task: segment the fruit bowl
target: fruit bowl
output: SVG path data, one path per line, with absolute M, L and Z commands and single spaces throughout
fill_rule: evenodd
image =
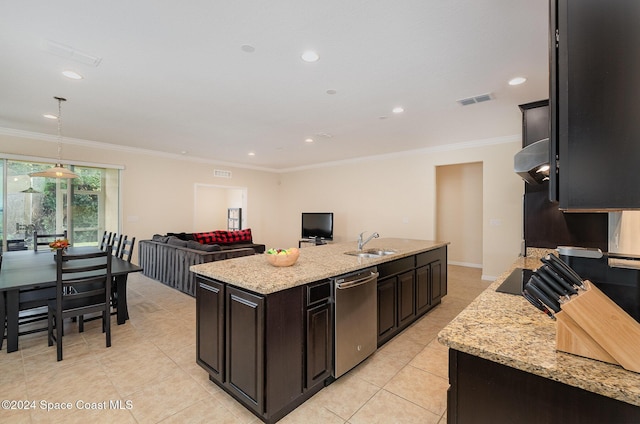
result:
M 299 248 L 291 248 L 289 249 L 269 249 L 265 255 L 267 257 L 267 261 L 272 265 L 278 267 L 285 267 L 292 266 L 297 260 L 299 256 Z M 273 252 L 275 253 L 268 253 Z

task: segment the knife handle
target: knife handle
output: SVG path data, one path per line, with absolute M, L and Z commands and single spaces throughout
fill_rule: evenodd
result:
M 530 280 L 534 285 L 540 289 L 552 299 L 559 302 L 562 297 L 564 296 L 563 292 L 558 292 L 551 286 L 547 282 L 543 280 L 539 274 L 535 273 L 531 276 Z
M 574 286 L 573 286 L 567 282 L 551 268 L 547 265 L 542 265 L 537 271 L 538 275 L 542 276 L 544 280 L 550 284 L 554 284 L 559 291 L 565 295 L 569 296 L 577 293 L 577 291 Z
M 558 302 L 551 299 L 540 289 L 530 280 L 525 286 L 525 288 L 532 296 L 536 298 L 542 303 L 550 309 L 556 313 L 560 312 L 561 309 Z
M 563 261 L 554 255 L 550 254 L 545 258 L 548 262 L 547 263 L 559 274 L 564 278 L 571 284 L 580 287 L 584 289 L 583 281 L 579 275 Z
M 539 271 L 555 281 L 562 287 L 565 293 L 573 295 L 578 293 L 575 287 L 566 280 L 562 275 L 558 273 L 554 267 L 549 265 L 550 264 L 546 264 L 539 268 Z

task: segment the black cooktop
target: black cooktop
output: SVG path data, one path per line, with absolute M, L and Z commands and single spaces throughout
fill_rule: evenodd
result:
M 520 268 L 516 268 L 504 281 L 495 291 L 500 292 L 517 295 L 521 295 L 524 286 L 528 281 L 533 273 L 533 270 Z

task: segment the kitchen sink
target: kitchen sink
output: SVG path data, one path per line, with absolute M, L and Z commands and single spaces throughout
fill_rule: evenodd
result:
M 374 248 L 372 249 L 368 249 L 360 251 L 353 251 L 345 252 L 345 254 L 358 257 L 365 258 L 376 258 L 397 253 L 397 251 L 392 249 L 378 249 Z

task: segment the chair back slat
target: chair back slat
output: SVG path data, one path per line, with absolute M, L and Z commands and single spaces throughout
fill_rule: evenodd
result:
M 134 237 L 128 241 L 126 235 L 125 237 L 120 250 L 119 258 L 128 262 L 132 262 L 131 261 L 133 254 L 134 246 L 136 237 Z
M 118 257 L 119 255 L 123 239 L 127 238 L 121 234 L 114 234 L 114 235 L 111 242 L 112 246 L 112 252 L 111 252 L 113 256 Z
M 50 242 L 54 241 L 57 239 L 67 239 L 67 230 L 64 230 L 63 233 L 55 234 L 39 234 L 35 230 L 33 234 L 34 246 L 34 250 L 37 251 L 39 246 L 47 246 L 48 248 Z
M 113 233 L 112 232 L 108 232 L 105 230 L 101 240 L 99 248 L 103 251 L 108 251 L 108 249 L 112 242 Z

